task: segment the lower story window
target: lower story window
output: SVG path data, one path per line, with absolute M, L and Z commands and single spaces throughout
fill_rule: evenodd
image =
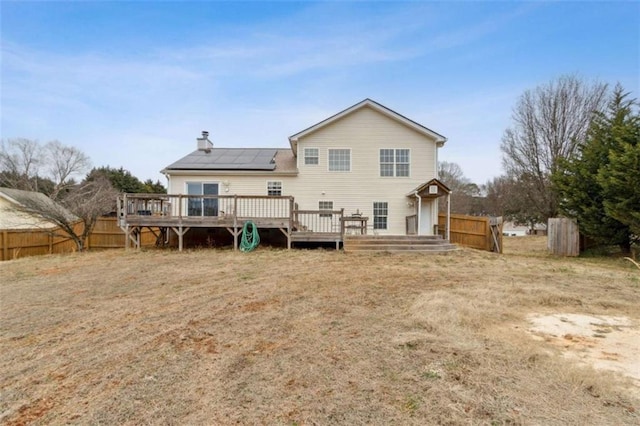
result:
M 191 182 L 187 182 L 187 194 L 192 196 L 195 195 L 204 195 L 210 197 L 189 197 L 187 204 L 187 216 L 218 216 L 218 183 Z
M 373 229 L 379 229 L 384 230 L 388 228 L 388 202 L 373 202 Z
M 321 212 L 319 215 L 321 217 L 332 217 L 332 213 L 331 212 L 333 209 L 333 201 L 319 201 L 319 209 Z M 321 213 L 324 211 L 326 211 L 326 213 Z
M 268 181 L 267 184 L 267 195 L 270 196 L 281 196 L 282 194 L 282 182 L 280 181 Z

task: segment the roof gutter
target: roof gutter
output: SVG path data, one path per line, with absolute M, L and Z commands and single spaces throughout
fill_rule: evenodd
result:
M 234 176 L 298 176 L 298 170 L 294 171 L 286 171 L 256 170 L 204 170 L 200 169 L 180 170 L 182 169 L 170 170 L 164 169 L 160 172 L 167 176 L 170 175 L 178 176 L 191 175 L 189 176 L 198 175 Z

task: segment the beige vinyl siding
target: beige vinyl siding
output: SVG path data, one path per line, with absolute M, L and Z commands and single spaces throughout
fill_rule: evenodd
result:
M 405 235 L 405 217 L 416 213 L 417 200 L 406 197 L 407 193 L 436 176 L 436 141 L 401 123 L 368 107 L 364 107 L 299 139 L 298 144 L 298 176 L 280 176 L 276 174 L 262 173 L 258 175 L 209 174 L 185 176 L 170 176 L 169 194 L 185 193 L 187 181 L 219 182 L 221 195 L 266 195 L 268 181 L 282 181 L 283 195 L 292 195 L 301 209 L 318 210 L 319 201 L 333 201 L 334 210 L 344 209 L 347 215 L 360 211 L 365 216 L 369 217 L 369 228 L 373 230 L 373 201 L 388 201 L 388 229 L 376 231 L 381 234 Z M 380 177 L 380 149 L 408 149 L 410 153 L 410 177 Z M 328 149 L 350 149 L 350 171 L 328 171 Z M 318 148 L 318 165 L 304 165 L 304 149 L 308 148 Z M 227 193 L 224 181 L 229 183 Z
M 307 147 L 319 148 L 319 165 L 310 167 L 304 165 L 304 161 L 298 161 L 299 174 L 291 189 L 301 209 L 315 209 L 319 199 L 333 200 L 335 209 L 345 208 L 345 214 L 355 213 L 357 209 L 370 219 L 369 228 L 373 223 L 373 201 L 384 200 L 388 202 L 388 229 L 377 231 L 381 234 L 405 234 L 405 217 L 415 213 L 415 207 L 408 204 L 411 200 L 405 195 L 421 184 L 435 177 L 436 142 L 371 108 L 363 108 L 299 140 L 299 152 Z M 380 177 L 380 150 L 390 148 L 410 149 L 410 177 Z M 351 148 L 351 172 L 328 172 L 328 148 Z
M 202 175 L 180 176 L 172 175 L 167 193 L 174 194 L 186 194 L 186 182 L 208 182 L 219 183 L 219 195 L 267 195 L 267 182 L 282 182 L 282 195 L 294 195 L 289 190 L 292 180 L 297 179 L 293 176 L 274 176 L 262 175 L 254 176 L 248 175 L 244 176 L 224 175 Z
M 19 211 L 19 207 L 5 199 L 0 197 L 0 229 L 25 229 L 48 228 L 53 228 L 56 226 L 50 222 L 34 217 L 27 213 Z

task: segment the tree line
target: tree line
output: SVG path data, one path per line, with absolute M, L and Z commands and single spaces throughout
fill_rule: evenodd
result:
M 0 141 L 0 186 L 29 192 L 18 193 L 19 209 L 30 216 L 56 225 L 64 235 L 68 235 L 76 244 L 78 251 L 84 250 L 86 240 L 91 233 L 99 217 L 115 212 L 117 195 L 122 192 L 147 193 L 167 193 L 160 181 L 153 182 L 150 178 L 143 182 L 123 168 L 102 167 L 92 168 L 90 158 L 76 147 L 65 145 L 58 141 L 41 144 L 37 141 L 23 138 L 16 138 Z M 36 196 L 32 193 L 43 193 L 46 197 Z M 78 222 L 82 224 L 81 228 L 76 227 Z M 81 180 L 77 180 L 79 176 L 84 176 Z
M 581 232 L 598 243 L 606 245 L 618 245 L 626 253 L 632 245 L 640 241 L 640 105 L 619 84 L 612 88 L 601 82 L 588 82 L 574 75 L 561 77 L 522 94 L 513 109 L 511 126 L 504 131 L 500 147 L 504 173 L 483 185 L 474 184 L 464 177 L 461 169 L 454 163 L 442 162 L 439 167 L 439 178 L 452 189 L 452 211 L 467 214 L 498 215 L 531 227 L 538 223 L 546 223 L 548 218 L 563 216 L 577 219 Z

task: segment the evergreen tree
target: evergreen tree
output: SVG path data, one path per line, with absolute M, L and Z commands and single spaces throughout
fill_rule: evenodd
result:
M 166 189 L 158 179 L 155 183 L 150 179 L 146 179 L 143 184 L 144 190 L 144 192 L 148 193 L 157 194 L 166 193 L 167 191 Z
M 127 170 L 122 167 L 116 169 L 108 166 L 102 166 L 104 167 L 95 168 L 87 175 L 86 180 L 93 180 L 100 176 L 106 177 L 117 191 L 127 193 L 166 193 L 165 187 L 158 181 L 154 182 L 150 179 L 147 179 L 144 183 L 134 176 Z
M 107 178 L 115 189 L 120 192 L 133 193 L 138 193 L 145 192 L 143 183 L 138 178 L 134 176 L 127 170 L 121 167 L 117 169 L 107 166 L 102 166 L 104 167 L 95 168 L 91 170 L 86 179 L 90 181 L 100 176 L 103 176 Z
M 599 171 L 597 179 L 602 187 L 604 196 L 604 206 L 606 214 L 630 228 L 634 240 L 640 241 L 640 118 L 637 114 L 631 118 L 623 130 L 629 131 L 628 137 L 620 137 L 631 142 L 622 142 L 619 150 L 610 151 L 608 164 Z
M 608 167 L 611 158 L 618 160 L 615 153 L 620 153 L 624 145 L 633 134 L 628 128 L 633 114 L 634 100 L 629 100 L 621 87 L 617 85 L 605 113 L 597 113 L 591 125 L 585 143 L 578 146 L 578 155 L 570 159 L 561 161 L 559 171 L 553 175 L 554 182 L 558 189 L 560 208 L 563 213 L 578 220 L 581 232 L 602 244 L 617 244 L 625 251 L 629 251 L 631 240 L 631 231 L 629 227 L 607 211 L 606 204 L 610 202 L 614 190 L 606 191 L 602 184 L 608 179 L 606 175 L 600 176 L 600 172 Z

